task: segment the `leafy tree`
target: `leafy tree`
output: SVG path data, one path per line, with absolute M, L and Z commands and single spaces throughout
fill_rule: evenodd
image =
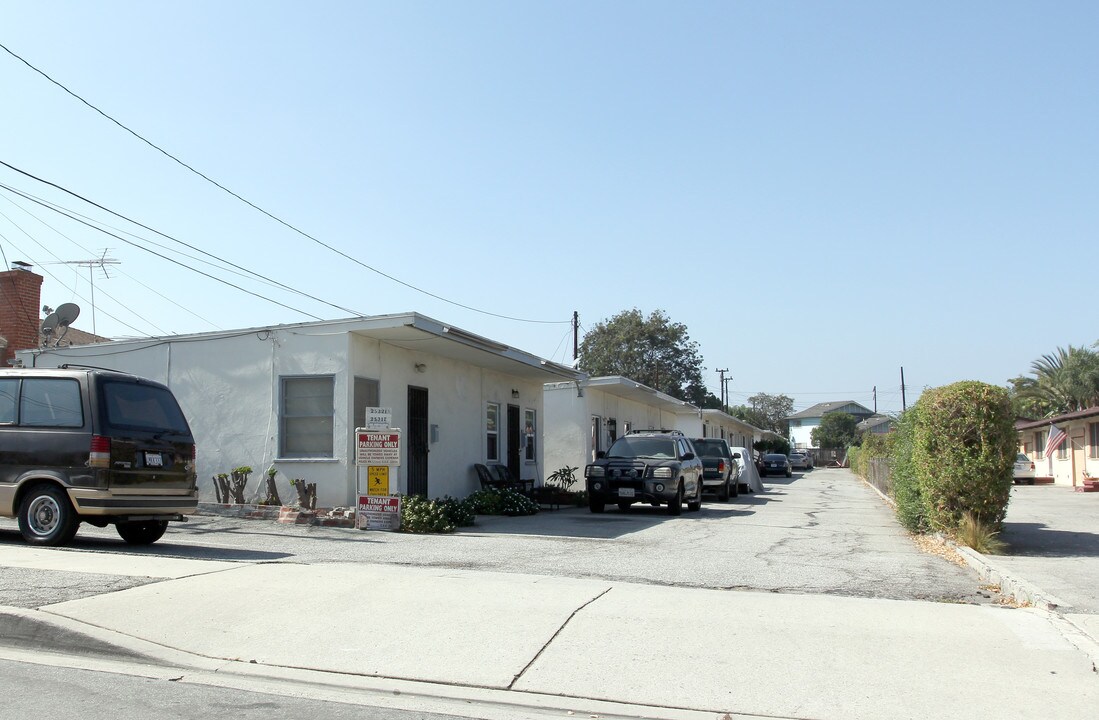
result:
M 676 397 L 700 406 L 704 404 L 707 392 L 702 379 L 702 361 L 697 342 L 690 340 L 685 324 L 672 322 L 662 310 L 655 310 L 646 319 L 637 308 L 621 312 L 610 319 L 599 323 L 585 335 L 579 349 L 579 368 L 594 376 L 611 375 L 622 375 Z
M 759 393 L 749 398 L 750 406 L 742 405 L 730 406 L 729 414 L 750 424 L 761 429 L 770 430 L 784 437 L 788 435 L 789 424 L 786 418 L 793 413 L 793 400 L 784 394 L 772 395 L 764 393 Z
M 821 448 L 832 449 L 845 448 L 855 443 L 857 435 L 856 428 L 858 421 L 856 417 L 850 414 L 841 412 L 832 412 L 824 415 L 819 426 L 812 429 L 811 436 L 813 445 Z
M 1012 386 L 1010 394 L 1013 408 L 1017 415 L 1028 417 L 1046 417 L 1099 405 L 1099 353 L 1091 349 L 1069 345 L 1068 350 L 1059 347 L 1055 353 L 1045 355 L 1031 364 L 1032 377 L 1021 376 L 1010 380 Z

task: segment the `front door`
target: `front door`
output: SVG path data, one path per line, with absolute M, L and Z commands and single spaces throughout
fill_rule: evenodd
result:
M 428 389 L 408 386 L 408 427 L 406 440 L 407 450 L 407 486 L 409 495 L 428 496 L 428 456 L 429 448 L 428 425 Z
M 520 421 L 520 407 L 513 405 L 507 405 L 507 435 L 508 439 L 507 452 L 507 465 L 512 477 L 517 479 L 521 478 L 520 471 L 522 429 Z

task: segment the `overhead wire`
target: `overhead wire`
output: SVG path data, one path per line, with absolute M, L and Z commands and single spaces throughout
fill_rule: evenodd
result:
M 58 264 L 67 265 L 69 264 L 40 242 L 30 233 L 23 229 L 23 226 L 11 219 L 8 214 L 0 210 L 0 217 L 9 222 L 17 230 L 24 234 L 27 239 L 42 249 L 47 254 L 55 259 Z M 119 307 L 125 308 L 131 312 L 135 317 L 163 334 L 167 334 L 163 328 L 159 328 L 155 322 L 144 317 L 132 308 L 127 308 L 123 302 L 101 287 L 99 291 L 115 302 L 119 304 Z M 122 323 L 135 332 L 142 332 L 131 325 L 126 323 Z M 111 314 L 111 320 L 118 320 L 118 318 L 114 318 Z M 37 265 L 43 265 L 41 262 Z M 78 273 L 77 277 L 80 277 Z
M 62 90 L 121 129 L 181 166 L 281 225 L 338 255 L 366 269 L 412 290 L 454 306 L 489 316 L 512 321 L 539 324 L 556 324 L 571 323 L 571 320 L 539 320 L 515 317 L 484 310 L 449 299 L 414 285 L 382 271 L 342 251 L 285 221 L 233 191 L 152 142 L 103 111 L 13 51 L 1 42 L 0 48 Z
M 323 320 L 323 318 L 252 291 L 176 260 L 172 258 L 144 247 L 121 236 L 103 229 L 61 210 L 49 208 L 73 220 L 125 243 L 198 274 L 245 293 L 319 321 Z M 44 204 L 0 182 L 0 188 L 6 189 L 41 205 L 48 207 Z M 0 164 L 6 164 L 1 160 Z
M 363 313 L 334 304 L 279 282 L 212 254 L 119 213 L 60 185 L 34 175 L 0 159 L 0 164 L 16 172 L 43 184 L 47 185 L 137 226 L 180 244 L 254 276 L 268 281 L 287 291 L 343 311 L 355 316 L 363 317 Z M 50 207 L 51 204 L 8 186 L 0 184 L 3 187 L 41 205 Z M 83 220 L 77 220 L 104 233 L 103 229 Z M 63 212 L 55 207 L 50 208 L 76 219 L 67 210 Z M 139 246 L 122 238 L 118 238 L 131 245 Z M 318 317 L 299 311 L 312 317 Z M 146 247 L 141 249 L 151 252 Z M 164 256 L 154 252 L 153 255 Z M 108 232 L 107 234 L 118 237 Z
M 180 303 L 170 298 L 155 288 L 148 286 L 139 279 L 128 273 L 122 268 L 116 268 L 119 274 L 131 279 L 135 283 L 158 296 L 166 300 L 181 310 L 188 313 L 194 317 L 213 326 L 213 328 L 221 329 L 218 324 L 201 315 Z M 75 245 L 85 252 L 91 254 L 87 247 L 82 245 L 29 210 L 7 196 L 3 196 L 4 200 L 8 201 L 31 217 L 44 225 L 49 229 L 61 236 L 66 240 Z M 131 232 L 126 234 L 134 236 Z M 84 218 L 84 215 L 79 216 Z

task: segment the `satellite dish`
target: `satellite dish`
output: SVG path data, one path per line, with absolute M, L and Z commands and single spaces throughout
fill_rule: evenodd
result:
M 59 306 L 54 314 L 58 317 L 57 326 L 64 327 L 68 326 L 79 316 L 80 312 L 79 306 L 73 303 L 64 303 Z
M 57 313 L 51 313 L 41 322 L 41 333 L 48 335 L 53 333 L 59 323 L 59 319 Z

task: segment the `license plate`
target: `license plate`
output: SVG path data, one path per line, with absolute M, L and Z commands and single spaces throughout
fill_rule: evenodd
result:
M 145 466 L 150 467 L 163 467 L 163 457 L 161 453 L 157 452 L 145 452 Z
M 619 497 L 635 497 L 635 490 L 632 488 L 619 488 L 618 493 Z

